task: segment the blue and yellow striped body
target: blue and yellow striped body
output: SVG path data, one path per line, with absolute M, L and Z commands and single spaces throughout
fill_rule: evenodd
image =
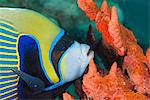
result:
M 20 62 L 17 49 L 18 39 L 19 34 L 18 32 L 14 30 L 13 25 L 3 20 L 0 20 L 0 99 L 17 99 L 18 91 L 18 86 L 19 76 L 11 71 L 10 68 L 17 68 L 19 71 L 19 62 Z

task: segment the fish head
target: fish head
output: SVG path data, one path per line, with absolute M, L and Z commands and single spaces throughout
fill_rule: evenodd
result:
M 90 50 L 90 46 L 89 46 L 85 44 L 80 44 L 79 42 L 75 41 L 74 42 L 66 51 L 62 56 L 60 60 L 59 66 L 62 73 L 61 72 L 63 82 L 69 82 L 74 80 L 82 76 L 90 61 L 94 56 L 94 52 Z

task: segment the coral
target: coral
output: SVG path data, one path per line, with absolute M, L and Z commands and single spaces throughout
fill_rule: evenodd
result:
M 74 99 L 71 95 L 66 92 L 64 93 L 63 94 L 63 100 L 74 100 Z
M 146 93 L 150 95 L 150 86 L 147 84 L 150 84 L 150 73 L 148 71 L 148 67 L 149 65 L 145 56 L 143 53 L 142 48 L 138 45 L 136 40 L 132 32 L 130 31 L 122 25 L 120 23 L 120 27 L 118 24 L 118 29 L 114 27 L 117 26 L 117 25 L 113 24 L 111 25 L 112 22 L 110 21 L 108 26 L 109 28 L 108 30 L 110 34 L 113 33 L 115 33 L 111 36 L 114 37 L 116 36 L 116 38 L 114 38 L 114 42 L 117 41 L 117 42 L 113 44 L 116 44 L 116 46 L 120 47 L 120 50 L 124 51 L 125 54 L 125 49 L 127 50 L 126 52 L 126 56 L 125 56 L 123 61 L 123 65 L 122 65 L 124 69 L 126 69 L 129 75 L 130 79 L 134 82 L 136 90 L 142 93 Z M 115 8 L 112 8 L 112 16 L 116 16 L 118 14 L 113 15 L 113 9 Z M 123 38 L 119 38 L 121 37 L 118 35 L 122 35 Z M 117 21 L 113 23 L 118 23 Z M 114 19 L 117 20 L 119 19 Z
M 148 62 L 148 66 L 149 64 L 150 65 L 150 49 L 149 47 L 146 53 L 147 60 Z M 149 66 L 149 70 L 150 70 L 150 66 Z
M 81 13 L 79 8 L 78 10 L 76 3 L 76 0 L 66 0 L 66 3 L 62 0 L 0 0 L 0 6 L 3 7 L 19 7 L 24 8 L 33 9 L 37 11 L 50 18 L 51 19 L 50 17 L 52 17 L 58 21 L 60 25 L 66 29 L 74 38 L 81 41 L 85 40 L 86 34 L 84 34 L 87 30 L 88 23 L 92 23 Z M 149 38 L 148 33 L 148 29 L 147 25 L 150 24 L 146 21 L 148 20 L 147 13 L 145 13 L 148 9 L 149 5 L 148 0 L 137 0 L 113 0 L 119 2 L 120 2 L 121 5 L 124 11 L 122 12 L 126 13 L 126 24 L 128 24 L 130 28 L 134 29 L 134 34 L 135 34 L 139 41 L 137 41 L 146 47 L 149 46 L 149 42 L 147 41 Z M 100 27 L 99 31 L 101 32 L 103 31 L 106 33 L 103 36 L 103 40 L 105 39 L 105 41 L 103 41 L 103 45 L 107 49 L 104 49 L 103 51 L 110 50 L 111 54 L 112 53 L 112 49 L 110 49 L 110 44 L 113 45 L 113 37 L 110 38 L 110 36 L 108 33 L 108 24 L 109 24 L 110 28 L 113 23 L 108 23 L 105 25 L 99 23 L 97 28 Z M 122 38 L 126 37 L 123 43 L 126 41 L 129 45 L 131 42 L 132 46 L 127 48 L 134 49 L 133 45 L 137 45 L 136 40 L 134 36 L 132 31 L 129 30 L 122 25 L 120 23 Z M 136 67 L 129 65 L 131 66 L 126 66 L 126 64 L 134 63 L 134 61 L 138 61 L 139 63 L 139 60 L 134 60 L 130 63 L 130 58 L 134 59 L 138 56 L 134 56 L 139 52 L 142 52 L 142 51 L 139 46 L 135 53 L 131 56 L 126 57 L 127 59 L 126 58 L 127 61 L 124 60 L 124 73 L 126 68 L 127 69 L 128 69 L 128 75 L 130 73 L 129 72 L 133 74 L 135 72 L 133 72 L 129 71 L 129 69 L 136 69 Z M 89 6 L 93 7 L 93 4 L 96 10 L 89 14 L 92 18 L 91 21 L 96 21 L 95 18 L 97 18 L 97 23 L 99 20 L 100 15 L 101 17 L 100 9 L 97 10 L 96 6 L 92 0 L 86 0 L 87 4 L 90 2 L 92 3 Z M 142 54 L 143 58 L 147 60 L 143 62 L 147 64 L 147 66 L 146 70 L 150 69 L 150 49 L 148 49 L 146 53 L 146 59 L 143 53 Z M 109 59 L 111 62 L 118 61 L 113 57 L 112 56 L 110 60 L 110 55 L 106 58 L 107 60 L 106 62 L 107 64 Z M 103 5 L 107 6 L 109 11 L 104 7 L 105 11 L 102 13 L 110 12 L 112 12 L 111 11 L 110 7 L 108 7 L 107 2 L 105 2 Z M 110 16 L 102 19 L 108 20 L 111 20 L 111 14 L 107 13 L 109 14 L 104 14 L 101 16 Z M 143 66 L 142 62 L 141 61 L 141 63 L 143 67 L 137 67 L 138 69 L 138 75 L 140 71 L 146 65 L 144 64 Z M 135 52 L 133 51 L 135 50 L 129 50 L 133 52 L 128 52 L 128 56 L 129 55 Z M 93 15 L 96 16 L 97 11 L 100 14 L 96 17 L 92 17 Z M 98 53 L 102 55 L 102 51 L 98 51 L 100 52 Z M 102 0 L 93 0 L 97 2 Z M 99 36 L 99 32 L 98 34 L 96 33 L 96 36 Z M 82 0 L 83 5 L 85 0 Z M 94 43 L 95 44 L 98 41 L 94 41 Z M 62 4 L 59 7 L 58 4 Z M 97 47 L 92 44 L 90 44 L 95 47 Z M 60 90 L 56 90 L 58 91 L 62 90 L 62 87 Z M 51 94 L 50 92 L 46 95 Z M 97 32 L 95 30 L 94 28 L 94 32 Z M 118 66 L 120 65 L 117 62 Z M 106 0 L 108 1 L 112 1 L 110 0 Z M 128 42 L 129 39 L 130 42 Z M 135 44 L 132 44 L 134 42 Z M 140 60 L 142 61 L 142 58 Z M 131 67 L 131 68 L 128 67 L 132 66 Z M 144 73 L 144 71 L 141 72 Z M 131 80 L 130 77 L 129 80 Z M 147 48 L 142 48 L 145 49 Z
M 119 25 L 117 13 L 116 15 L 116 8 L 114 7 L 112 7 L 112 12 L 111 9 L 108 5 L 106 1 L 106 0 L 102 3 L 101 8 L 99 9 L 95 6 L 93 0 L 78 0 L 78 4 L 80 8 L 84 11 L 89 18 L 96 23 L 97 30 L 102 33 L 103 40 L 105 41 L 112 46 L 117 49 L 118 53 L 122 56 L 124 55 L 125 51 L 125 50 L 122 39 L 123 39 L 121 35 L 116 33 L 119 33 L 120 30 L 118 30 Z M 115 39 L 118 38 L 117 40 Z
M 107 93 L 111 96 L 114 96 L 112 92 L 118 93 L 119 90 L 119 94 L 123 99 L 127 96 L 135 95 L 133 97 L 139 96 L 143 97 L 143 94 L 149 96 L 150 94 L 150 66 L 149 61 L 150 63 L 150 49 L 147 50 L 146 56 L 145 56 L 141 47 L 137 44 L 137 40 L 134 36 L 133 32 L 128 29 L 121 24 L 118 20 L 118 16 L 117 14 L 116 7 L 114 6 L 110 8 L 106 1 L 106 0 L 103 1 L 101 8 L 97 10 L 93 10 L 94 7 L 95 9 L 94 1 L 92 0 L 78 0 L 78 4 L 80 8 L 84 11 L 89 18 L 96 23 L 97 30 L 101 33 L 102 33 L 102 38 L 104 47 L 108 49 L 112 53 L 114 49 L 116 52 L 117 50 L 116 55 L 122 56 L 123 60 L 121 62 L 122 66 L 121 64 L 123 74 L 118 75 L 117 73 L 115 77 L 110 73 L 115 73 L 113 72 L 114 70 L 112 69 L 117 69 L 113 66 L 117 66 L 115 62 L 111 68 L 109 75 L 105 76 L 104 78 L 100 77 L 99 73 L 96 73 L 96 69 L 94 68 L 93 67 L 94 74 L 95 72 L 94 77 L 92 77 L 92 73 L 93 73 L 89 67 L 89 72 L 90 74 L 84 76 L 83 84 L 83 88 L 86 93 L 89 97 L 95 98 L 99 98 L 106 95 Z M 130 92 L 130 90 L 123 85 L 124 82 L 130 83 L 131 81 L 134 88 L 132 89 L 138 92 L 137 94 L 133 93 L 135 92 Z M 95 92 L 94 91 L 99 88 L 100 88 L 99 93 Z M 111 89 L 115 91 L 108 93 L 108 90 L 112 90 Z M 92 82 L 89 80 L 91 75 Z M 92 93 L 97 93 L 99 97 L 98 96 Z M 99 84 L 103 84 L 103 86 L 99 86 Z M 88 84 L 88 81 L 90 81 L 90 84 Z M 91 17 L 92 13 L 94 13 L 93 16 L 92 15 Z M 124 94 L 124 97 L 123 97 L 122 93 Z M 126 80 L 125 76 L 126 77 L 128 78 Z M 122 92 L 123 91 L 128 91 L 126 92 Z M 107 83 L 106 81 L 102 80 L 107 80 Z M 128 88 L 128 84 L 126 84 L 127 86 Z M 138 93 L 142 93 L 139 95 Z M 111 86 L 108 85 L 112 84 L 111 85 Z
M 112 100 L 116 99 L 131 100 L 144 100 L 148 99 L 144 95 L 137 92 L 135 93 L 131 90 L 129 84 L 125 78 L 124 78 L 122 73 L 121 72 L 119 68 L 117 68 L 117 64 L 118 63 L 114 62 L 108 75 L 102 77 L 99 72 L 97 72 L 96 66 L 93 60 L 92 59 L 89 65 L 88 73 L 84 75 L 83 80 L 83 86 L 82 84 L 83 89 L 86 94 L 88 98 L 92 98 L 94 100 L 100 100 L 107 99 Z
M 111 20 L 109 22 L 108 27 L 108 31 L 113 40 L 114 49 L 115 47 L 118 51 L 118 55 L 119 53 L 122 57 L 124 55 L 126 50 L 125 47 L 126 46 L 124 42 L 124 38 L 123 38 L 122 34 L 119 33 L 121 33 L 120 26 L 118 19 L 117 12 L 116 11 L 116 7 L 112 7 L 111 16 Z
M 93 21 L 95 21 L 98 11 L 98 7 L 97 9 L 95 2 L 94 4 L 93 0 L 78 0 L 78 4 L 81 8 L 84 12 L 85 11 L 87 16 Z

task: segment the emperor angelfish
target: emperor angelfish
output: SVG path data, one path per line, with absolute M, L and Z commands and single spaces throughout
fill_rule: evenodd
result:
M 20 91 L 22 91 L 18 89 L 19 80 L 21 79 L 26 82 L 29 87 L 38 91 L 48 91 L 56 88 L 64 84 L 72 81 L 82 76 L 86 68 L 89 63 L 90 59 L 92 59 L 95 53 L 92 51 L 87 55 L 90 49 L 89 45 L 83 44 L 78 43 L 80 42 L 75 41 L 61 28 L 45 17 L 38 13 L 34 11 L 25 9 L 13 8 L 0 8 L 0 99 L 13 99 L 17 98 Z M 35 51 L 39 51 L 36 54 Z

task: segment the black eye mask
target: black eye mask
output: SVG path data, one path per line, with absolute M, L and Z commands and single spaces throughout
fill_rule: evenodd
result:
M 52 52 L 52 58 L 51 59 L 54 66 L 56 72 L 59 77 L 60 77 L 59 73 L 58 72 L 58 63 L 60 59 L 60 58 L 65 51 L 74 43 L 74 40 L 68 35 L 69 34 L 65 32 L 65 34 L 57 43 L 54 48 Z

